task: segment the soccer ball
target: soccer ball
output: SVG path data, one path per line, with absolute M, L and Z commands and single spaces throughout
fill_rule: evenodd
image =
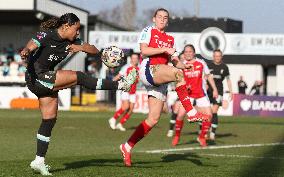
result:
M 119 48 L 115 46 L 111 46 L 106 48 L 105 48 L 102 53 L 101 59 L 103 63 L 107 66 L 111 68 L 114 68 L 120 66 L 124 61 L 124 52 Z

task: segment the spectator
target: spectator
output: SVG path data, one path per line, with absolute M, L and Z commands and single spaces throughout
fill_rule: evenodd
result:
M 14 61 L 15 50 L 14 49 L 12 44 L 9 44 L 9 46 L 6 51 L 7 59 L 9 61 Z
M 96 61 L 92 61 L 88 66 L 87 68 L 88 72 L 88 73 L 92 75 L 92 77 L 99 77 L 99 72 L 98 65 Z
M 238 86 L 239 94 L 246 94 L 247 85 L 245 81 L 243 80 L 243 76 L 240 76 L 240 80 L 238 82 Z
M 26 68 L 24 64 L 19 64 L 18 71 L 18 76 L 20 77 L 24 77 L 26 70 Z
M 8 76 L 9 74 L 10 67 L 9 67 L 8 63 L 4 63 L 2 70 L 3 68 L 3 76 Z
M 22 60 L 19 54 L 20 49 L 17 51 L 15 51 L 12 44 L 10 44 L 8 48 L 4 47 L 3 50 L 0 51 L 0 74 L 3 76 L 16 76 L 23 77 L 26 70 L 25 64 Z
M 249 94 L 252 95 L 260 95 L 260 89 L 262 85 L 263 87 L 263 82 L 261 81 L 255 81 L 255 82 L 252 88 L 251 89 Z

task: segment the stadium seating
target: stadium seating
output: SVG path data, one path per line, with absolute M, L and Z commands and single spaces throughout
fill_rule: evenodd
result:
M 23 83 L 24 81 L 24 74 L 26 70 L 26 68 L 24 65 L 23 61 L 22 61 L 20 56 L 19 53 L 15 53 L 12 57 L 10 55 L 8 58 L 7 53 L 2 52 L 4 53 L 0 53 L 0 83 Z

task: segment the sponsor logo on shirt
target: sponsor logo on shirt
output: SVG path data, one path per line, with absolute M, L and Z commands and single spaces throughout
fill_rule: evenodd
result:
M 56 61 L 60 59 L 60 57 L 55 55 L 56 54 L 51 54 L 48 59 L 50 61 Z M 63 60 L 63 57 L 62 58 Z
M 158 46 L 158 48 L 168 47 L 171 48 L 172 47 L 171 43 L 169 43 L 156 39 L 155 38 L 155 42 Z
M 221 75 L 213 75 L 213 78 L 217 79 L 221 79 L 222 78 Z
M 47 79 L 51 79 L 53 77 L 51 76 L 45 75 L 46 80 Z
M 200 75 L 200 71 L 198 70 L 194 71 L 185 71 L 185 75 L 189 78 L 198 77 Z

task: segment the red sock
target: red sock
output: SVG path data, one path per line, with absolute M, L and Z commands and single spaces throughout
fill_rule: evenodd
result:
M 190 101 L 190 99 L 187 88 L 186 89 L 186 85 L 182 85 L 180 86 L 175 89 L 179 98 L 179 99 L 181 102 L 187 113 L 191 111 L 193 109 L 192 105 Z
M 211 126 L 211 122 L 202 122 L 201 130 L 200 137 L 201 138 L 205 138 L 205 136 L 209 130 Z
M 148 132 L 153 128 L 151 127 L 150 126 L 146 124 L 145 119 L 136 129 L 127 142 L 131 147 L 134 147 L 135 144 L 141 140 L 144 136 L 148 134 Z
M 180 137 L 181 131 L 183 127 L 183 120 L 176 120 L 175 131 L 175 136 L 176 136 Z
M 121 118 L 120 123 L 123 124 L 130 118 L 130 115 L 127 113 Z
M 116 111 L 113 117 L 113 118 L 117 120 L 119 117 L 124 111 L 121 107 L 120 109 Z

